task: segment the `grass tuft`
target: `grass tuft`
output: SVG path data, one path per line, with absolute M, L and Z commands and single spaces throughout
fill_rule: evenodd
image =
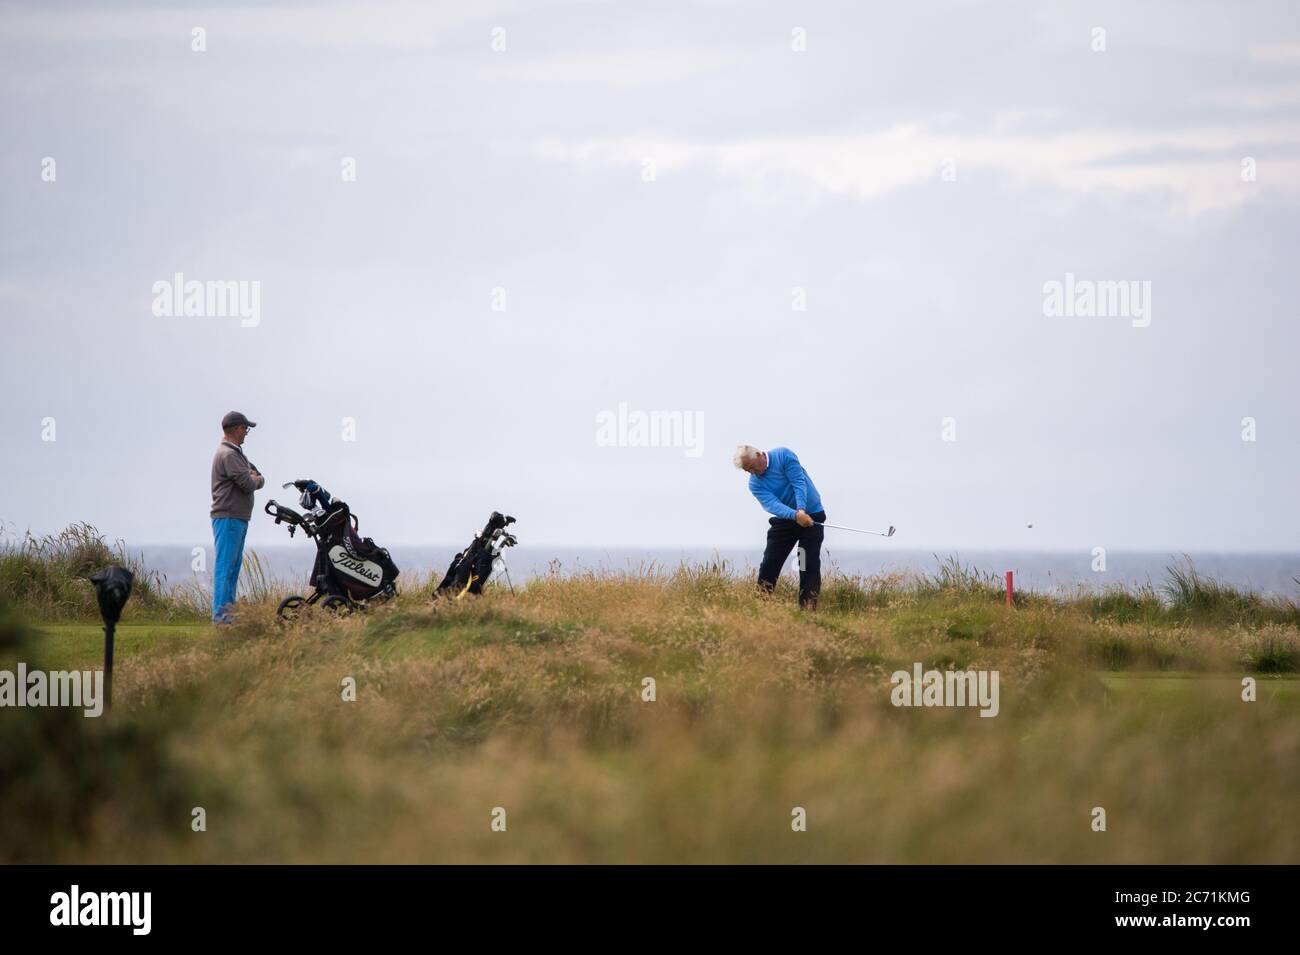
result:
M 118 564 L 132 571 L 134 576 L 131 604 L 135 609 L 151 614 L 187 616 L 188 612 L 168 596 L 164 576 L 145 567 L 141 555 L 129 553 L 123 541 L 110 545 L 102 534 L 90 524 L 82 522 L 70 525 L 60 532 L 37 537 L 27 532 L 19 541 L 7 540 L 0 543 L 0 595 L 18 611 L 29 617 L 41 619 L 73 619 L 98 618 L 96 599 L 88 577 L 103 566 Z

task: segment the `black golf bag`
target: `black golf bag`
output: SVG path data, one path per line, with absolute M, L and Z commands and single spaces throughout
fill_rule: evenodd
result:
M 305 512 L 300 513 L 271 500 L 264 508 L 278 523 L 287 523 L 291 537 L 299 526 L 316 542 L 317 554 L 310 581 L 314 591 L 308 597 L 292 596 L 283 601 L 279 610 L 280 616 L 287 616 L 304 604 L 310 605 L 321 601 L 323 606 L 334 609 L 349 609 L 367 602 L 380 602 L 397 594 L 396 579 L 400 573 L 387 550 L 359 535 L 359 522 L 346 503 L 332 498 L 329 492 L 311 480 L 304 479 L 285 484 L 284 488 L 295 487 L 301 492 L 300 503 Z
M 495 569 L 499 568 L 509 577 L 501 554 L 504 549 L 517 544 L 517 539 L 504 529 L 516 519 L 494 511 L 482 531 L 476 534 L 470 545 L 454 557 L 444 577 L 434 590 L 434 597 L 445 595 L 459 597 L 467 593 L 479 595 Z

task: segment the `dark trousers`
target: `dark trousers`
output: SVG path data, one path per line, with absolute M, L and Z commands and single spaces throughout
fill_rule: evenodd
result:
M 821 525 L 827 519 L 824 511 L 809 515 L 815 521 L 811 527 L 801 528 L 794 519 L 770 518 L 766 547 L 758 575 L 758 585 L 764 590 L 771 592 L 792 549 L 799 543 L 805 552 L 804 568 L 799 571 L 799 601 L 801 607 L 815 609 L 821 582 L 820 567 L 820 549 L 824 536 L 824 529 Z

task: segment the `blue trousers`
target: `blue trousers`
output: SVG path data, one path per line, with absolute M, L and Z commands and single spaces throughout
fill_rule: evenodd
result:
M 242 563 L 242 556 L 249 521 L 233 518 L 212 518 L 216 556 L 213 571 L 213 605 L 212 616 L 215 623 L 229 622 L 230 611 L 236 601 L 237 583 Z

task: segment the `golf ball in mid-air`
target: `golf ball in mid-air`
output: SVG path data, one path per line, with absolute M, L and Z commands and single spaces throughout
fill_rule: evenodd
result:
M 1028 522 L 1026 526 L 1032 530 L 1033 524 L 1032 522 Z

